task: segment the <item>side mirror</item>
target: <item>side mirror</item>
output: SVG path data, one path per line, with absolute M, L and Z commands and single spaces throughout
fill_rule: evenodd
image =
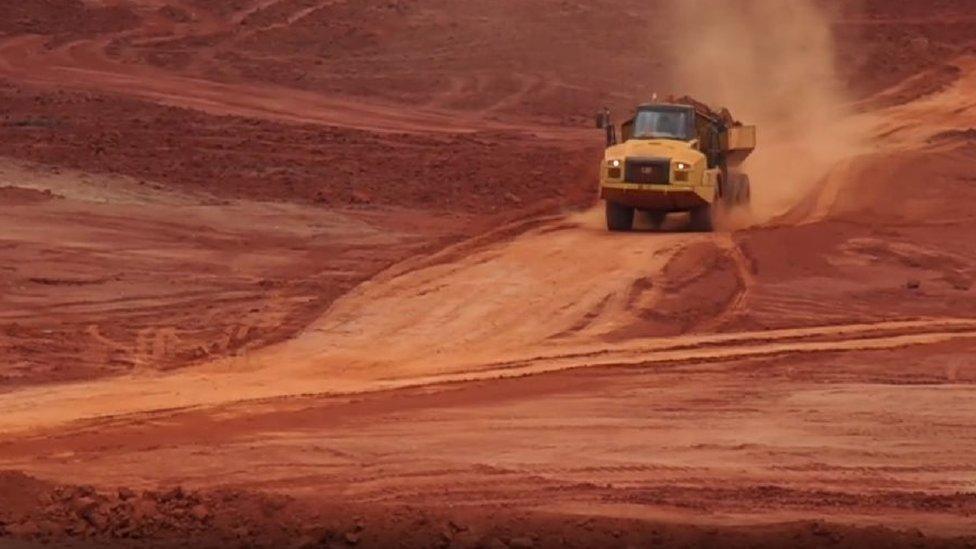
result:
M 612 122 L 609 108 L 605 108 L 596 115 L 596 128 L 605 130 L 607 147 L 617 144 L 616 130 Z

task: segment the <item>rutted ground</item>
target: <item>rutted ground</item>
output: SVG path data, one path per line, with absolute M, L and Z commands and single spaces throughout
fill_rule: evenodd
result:
M 905 196 L 915 191 L 881 171 L 893 149 L 904 156 L 904 141 L 891 142 L 870 157 L 851 160 L 853 166 L 807 201 L 816 206 L 786 227 L 758 227 L 732 236 L 685 233 L 611 235 L 602 230 L 597 212 L 523 221 L 431 255 L 396 265 L 336 301 L 325 314 L 289 341 L 185 372 L 94 383 L 10 395 L 5 400 L 5 428 L 146 411 L 169 406 L 196 406 L 309 393 L 335 394 L 543 372 L 597 365 L 671 363 L 783 354 L 893 348 L 971 338 L 976 301 L 969 292 L 976 263 L 965 232 L 945 231 L 945 225 L 964 226 L 971 214 L 965 206 L 941 208 L 942 218 L 933 226 L 923 196 L 876 211 L 878 201 L 864 200 L 876 186 Z M 932 148 L 923 140 L 913 154 L 938 162 L 945 186 L 964 204 L 974 191 L 963 186 L 967 147 Z M 937 97 L 923 100 L 956 111 L 953 99 L 971 84 L 969 74 Z M 654 336 L 717 331 L 734 335 L 658 339 Z M 869 218 L 886 224 L 885 234 L 855 225 Z M 39 413 L 18 403 L 29 400 L 44 409 Z M 753 326 L 768 331 L 742 331 L 743 326 Z M 853 184 L 868 185 L 851 194 Z
M 0 174 L 0 189 L 18 189 L 18 201 L 12 196 L 2 205 L 0 253 L 5 265 L 0 276 L 0 350 L 5 358 L 0 377 L 4 388 L 178 368 L 236 354 L 288 338 L 320 314 L 338 296 L 407 253 L 423 251 L 434 242 L 459 238 L 463 230 L 455 219 L 431 219 L 417 223 L 411 211 L 390 211 L 380 217 L 356 211 L 339 212 L 292 204 L 221 200 L 206 194 L 166 193 L 133 179 L 86 176 L 70 171 L 42 174 L 29 165 L 6 164 Z

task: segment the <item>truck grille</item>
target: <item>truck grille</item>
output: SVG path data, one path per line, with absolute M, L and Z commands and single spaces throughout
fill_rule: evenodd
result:
M 624 181 L 628 183 L 649 184 L 668 184 L 670 181 L 670 161 L 667 159 L 653 158 L 627 158 L 625 164 L 625 177 Z

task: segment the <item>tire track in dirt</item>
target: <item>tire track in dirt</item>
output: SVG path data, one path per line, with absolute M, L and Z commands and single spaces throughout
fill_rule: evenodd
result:
M 261 351 L 171 375 L 140 376 L 114 381 L 16 393 L 0 399 L 0 410 L 6 417 L 0 429 L 24 428 L 89 418 L 120 415 L 176 407 L 213 406 L 233 402 L 308 394 L 342 394 L 533 375 L 572 369 L 615 366 L 661 367 L 671 364 L 723 361 L 772 356 L 899 348 L 972 338 L 976 333 L 976 320 L 936 318 L 809 328 L 663 338 L 634 337 L 622 343 L 609 343 L 608 336 L 633 321 L 632 296 L 635 286 L 660 279 L 670 260 L 693 245 L 716 246 L 733 264 L 741 287 L 727 307 L 716 316 L 697 319 L 698 332 L 728 323 L 744 306 L 754 284 L 748 260 L 728 234 L 607 234 L 596 210 L 575 216 L 528 220 L 426 258 L 397 265 L 336 301 L 327 313 L 292 340 Z M 821 218 L 831 210 L 840 185 L 849 178 L 839 176 L 817 199 L 813 214 Z M 21 403 L 51 401 L 43 413 L 28 417 Z M 650 308 L 662 294 L 652 290 Z
M 339 299 L 321 318 L 291 340 L 260 350 L 176 373 L 140 375 L 106 381 L 18 391 L 0 397 L 0 431 L 18 430 L 88 419 L 121 416 L 174 408 L 208 407 L 259 399 L 280 399 L 309 394 L 336 395 L 510 378 L 576 369 L 620 366 L 657 368 L 678 364 L 717 362 L 761 357 L 900 348 L 976 337 L 976 319 L 937 318 L 721 334 L 691 334 L 674 337 L 637 337 L 613 344 L 605 337 L 628 322 L 628 297 L 638 280 L 659 278 L 671 259 L 692 244 L 716 245 L 731 257 L 745 283 L 730 307 L 710 322 L 719 323 L 735 313 L 750 285 L 747 260 L 736 256 L 728 236 L 707 234 L 611 235 L 603 231 L 597 210 L 565 218 L 541 218 L 515 224 L 421 260 L 413 260 L 391 268 Z
M 232 115 L 301 124 L 317 124 L 382 133 L 473 133 L 481 131 L 505 131 L 531 134 L 541 138 L 582 142 L 593 136 L 591 131 L 574 128 L 542 127 L 532 124 L 491 120 L 484 117 L 488 112 L 461 113 L 451 110 L 400 106 L 367 99 L 329 95 L 272 85 L 218 82 L 144 66 L 120 63 L 106 56 L 105 49 L 116 36 L 78 40 L 52 50 L 45 45 L 46 37 L 27 35 L 0 41 L 0 77 L 33 85 L 119 93 L 169 106 L 192 109 L 219 116 Z
M 340 2 L 340 0 L 322 0 L 310 6 L 298 8 L 286 16 L 282 21 L 263 26 L 250 29 L 238 34 L 238 39 L 245 39 L 256 34 L 277 29 L 284 29 L 298 22 L 317 11 Z M 276 5 L 281 4 L 283 0 L 262 1 L 251 9 L 239 13 L 231 17 L 231 21 L 240 24 L 246 21 L 248 18 Z
M 750 261 L 732 235 L 724 235 L 718 241 L 719 245 L 724 249 L 735 263 L 739 289 L 731 302 L 719 316 L 700 325 L 697 330 L 706 332 L 712 331 L 729 323 L 745 310 L 749 293 L 757 285 Z
M 944 321 L 924 321 L 921 326 L 908 323 L 906 327 L 919 329 L 900 334 L 876 337 L 860 334 L 860 326 L 840 326 L 840 338 L 806 342 L 790 340 L 777 331 L 765 332 L 772 342 L 766 343 L 721 345 L 713 347 L 695 346 L 685 349 L 641 347 L 618 351 L 600 351 L 596 353 L 600 357 L 542 356 L 529 360 L 510 363 L 500 368 L 487 369 L 470 378 L 459 376 L 447 376 L 423 378 L 423 384 L 486 379 L 508 377 L 561 371 L 585 367 L 624 366 L 649 366 L 658 364 L 703 363 L 760 357 L 765 356 L 903 348 L 908 346 L 940 343 L 951 340 L 976 338 L 976 323 L 965 319 L 948 319 Z M 881 323 L 869 326 L 874 329 L 892 328 L 898 323 Z M 951 329 L 936 330 L 922 329 L 933 325 Z M 785 330 L 792 336 L 796 332 Z

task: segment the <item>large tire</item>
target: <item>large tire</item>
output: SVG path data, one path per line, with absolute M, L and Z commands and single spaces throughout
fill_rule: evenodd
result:
M 714 230 L 714 213 L 712 204 L 691 210 L 690 215 L 690 227 L 693 231 L 702 232 L 710 232 Z
M 742 174 L 742 185 L 739 204 L 744 207 L 749 208 L 751 204 L 751 180 L 747 174 Z
M 735 207 L 738 206 L 748 207 L 751 201 L 751 181 L 747 174 L 735 172 L 729 174 L 732 193 L 730 199 L 729 206 Z
M 629 231 L 633 229 L 634 213 L 634 208 L 621 205 L 607 200 L 606 205 L 606 216 L 607 228 L 611 231 Z

